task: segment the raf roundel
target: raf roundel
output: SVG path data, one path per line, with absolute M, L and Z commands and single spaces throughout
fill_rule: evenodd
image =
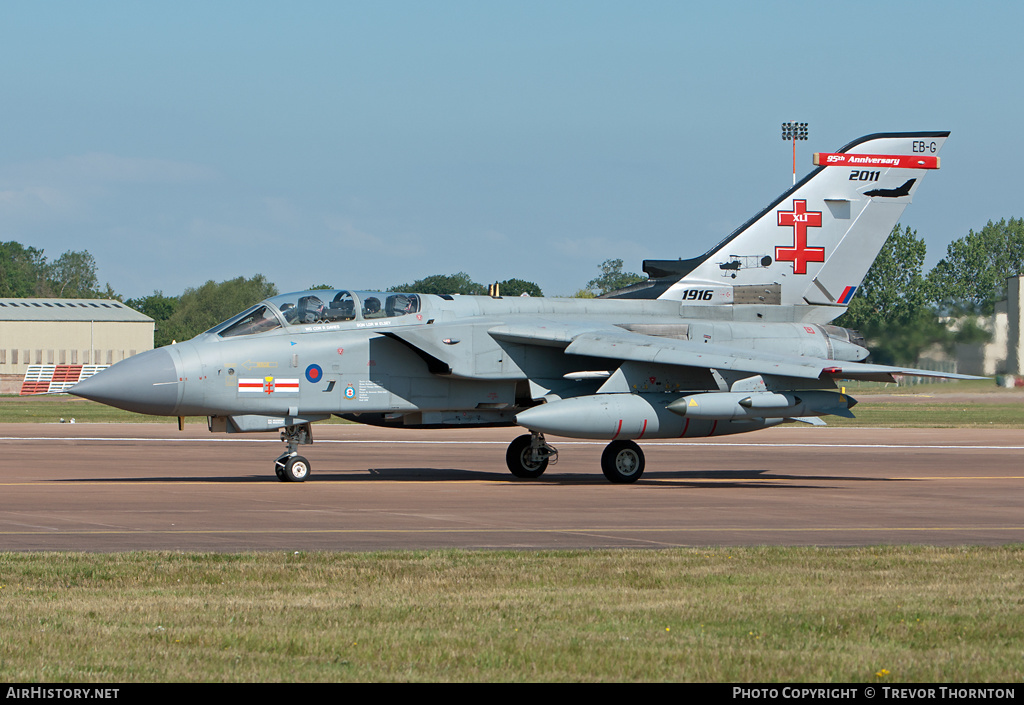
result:
M 323 374 L 322 368 L 318 365 L 312 364 L 307 367 L 305 374 L 307 381 L 314 383 L 321 381 Z

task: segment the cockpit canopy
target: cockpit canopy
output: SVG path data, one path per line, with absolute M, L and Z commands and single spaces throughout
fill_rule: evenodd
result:
M 417 294 L 339 290 L 315 290 L 281 295 L 268 299 L 208 331 L 224 338 L 251 335 L 285 327 L 301 326 L 398 317 L 419 312 L 421 301 Z

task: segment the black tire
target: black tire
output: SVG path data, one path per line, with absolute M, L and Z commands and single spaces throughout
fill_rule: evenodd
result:
M 283 482 L 288 480 L 285 474 L 284 469 L 284 460 L 275 461 L 275 473 L 278 479 Z
M 643 452 L 639 446 L 632 441 L 625 440 L 611 442 L 605 449 L 602 455 L 601 462 L 602 472 L 611 483 L 623 484 L 636 482 L 643 474 L 645 466 L 645 460 Z
M 311 467 L 309 462 L 306 458 L 296 455 L 291 457 L 285 462 L 283 471 L 285 481 L 296 482 L 304 482 L 309 476 L 311 471 Z
M 533 479 L 540 477 L 546 469 L 549 462 L 547 457 L 538 463 L 531 461 L 531 434 L 525 434 L 514 439 L 510 444 L 506 453 L 506 463 L 509 470 L 516 478 Z

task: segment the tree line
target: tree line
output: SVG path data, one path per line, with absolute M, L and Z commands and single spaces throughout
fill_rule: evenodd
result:
M 996 302 L 1006 297 L 1006 278 L 1024 273 L 1024 218 L 990 222 L 977 233 L 973 231 L 949 244 L 946 254 L 927 274 L 923 270 L 927 246 L 914 230 L 896 225 L 845 314 L 834 322 L 839 325 L 860 330 L 868 340 L 875 362 L 912 366 L 923 349 L 937 343 L 949 349 L 957 343 L 982 341 L 988 336 L 971 317 L 993 313 Z M 86 251 L 63 253 L 55 262 L 49 262 L 42 251 L 13 242 L 0 243 L 0 296 L 23 298 L 40 297 L 97 298 L 117 299 L 157 321 L 156 346 L 192 337 L 261 300 L 279 294 L 278 288 L 261 274 L 218 282 L 210 281 L 172 297 L 157 291 L 146 297 L 123 299 L 107 284 L 101 289 L 97 278 L 95 258 Z M 452 274 L 436 274 L 386 290 L 441 294 L 487 295 L 489 286 L 475 281 L 465 271 Z M 608 259 L 599 266 L 600 274 L 573 295 L 581 298 L 599 296 L 644 280 L 645 276 L 623 271 L 623 259 Z M 512 277 L 498 283 L 502 296 L 544 296 L 538 284 Z M 327 283 L 310 288 L 331 289 Z
M 104 289 L 100 288 L 97 276 L 95 258 L 87 251 L 69 251 L 64 253 L 54 262 L 47 261 L 44 251 L 12 241 L 0 243 L 0 295 L 15 298 L 35 298 L 57 297 L 80 298 L 116 298 L 108 283 Z
M 924 273 L 925 243 L 910 227 L 895 227 L 843 316 L 835 321 L 839 325 L 860 330 L 868 340 L 874 362 L 901 365 L 913 365 L 921 352 L 932 345 L 939 344 L 948 351 L 958 343 L 975 343 L 987 340 L 989 335 L 977 322 L 977 317 L 992 315 L 997 302 L 1006 298 L 1007 278 L 1024 274 L 1024 218 L 988 222 L 979 232 L 972 231 L 949 244 L 945 256 L 928 272 Z

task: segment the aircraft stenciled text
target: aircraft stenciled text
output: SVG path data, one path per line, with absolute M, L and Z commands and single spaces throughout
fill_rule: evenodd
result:
M 938 156 L 932 156 L 938 152 L 939 146 L 936 142 L 914 141 L 912 153 L 904 155 L 886 154 L 815 153 L 814 158 L 814 164 L 820 166 L 841 166 L 882 167 L 906 169 L 938 169 L 940 165 Z M 917 156 L 924 154 L 929 156 Z
M 869 181 L 871 182 L 878 181 L 880 175 L 880 171 L 875 171 L 855 170 L 850 173 L 849 180 L 852 181 Z

